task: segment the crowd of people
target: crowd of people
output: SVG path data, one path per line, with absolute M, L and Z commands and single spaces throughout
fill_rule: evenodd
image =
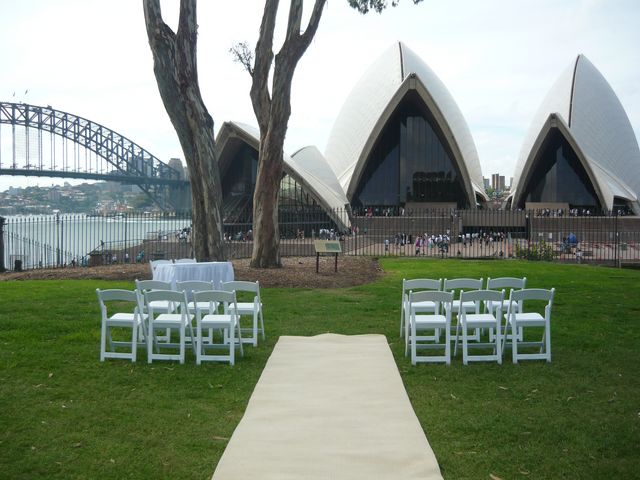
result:
M 385 252 L 389 252 L 392 247 L 396 250 L 404 247 L 407 245 L 414 245 L 415 256 L 427 255 L 434 250 L 442 254 L 448 254 L 452 243 L 458 243 L 458 255 L 462 255 L 462 249 L 470 248 L 474 246 L 491 247 L 495 244 L 501 245 L 508 237 L 508 233 L 490 230 L 486 231 L 481 230 L 477 232 L 461 233 L 452 239 L 450 232 L 435 234 L 429 234 L 427 233 L 414 235 L 403 233 L 397 233 L 391 240 L 387 238 L 384 242 L 385 246 Z M 501 246 L 497 254 L 505 255 Z
M 566 209 L 560 208 L 556 209 L 542 208 L 533 210 L 533 215 L 536 217 L 563 217 L 567 216 L 572 217 L 589 217 L 593 215 L 612 216 L 625 216 L 633 213 L 627 208 L 617 208 L 611 211 L 602 213 L 597 213 L 589 208 L 576 208 Z

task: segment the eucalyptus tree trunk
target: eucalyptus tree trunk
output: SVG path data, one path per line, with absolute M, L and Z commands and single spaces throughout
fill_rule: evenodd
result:
M 154 72 L 163 103 L 178 136 L 189 172 L 192 192 L 192 212 L 193 222 L 192 235 L 195 258 L 200 261 L 225 259 L 221 209 L 222 201 L 220 173 L 215 151 L 214 123 L 203 102 L 199 87 L 196 56 L 197 34 L 196 0 L 181 0 L 178 29 L 175 34 L 163 20 L 159 0 L 143 0 L 144 15 L 148 38 L 154 61 Z
M 250 266 L 258 268 L 281 267 L 279 248 L 280 241 L 278 223 L 278 198 L 283 169 L 283 148 L 291 110 L 291 86 L 294 72 L 298 62 L 308 47 L 317 30 L 326 0 L 316 0 L 307 28 L 301 33 L 301 24 L 303 9 L 303 0 L 291 0 L 285 41 L 275 58 L 272 96 L 269 91 L 269 72 L 274 61 L 273 48 L 273 37 L 279 0 L 266 0 L 255 55 L 255 62 L 252 74 L 251 100 L 260 130 L 260 143 L 258 169 L 253 201 L 253 229 L 254 239 L 252 256 Z

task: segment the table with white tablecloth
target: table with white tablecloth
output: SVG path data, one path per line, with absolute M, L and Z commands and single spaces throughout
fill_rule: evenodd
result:
M 176 282 L 197 280 L 204 281 L 213 281 L 216 289 L 220 289 L 222 282 L 234 281 L 234 272 L 232 262 L 198 262 L 196 263 L 177 263 L 161 264 L 156 266 L 153 273 L 153 279 L 168 282 L 175 288 Z

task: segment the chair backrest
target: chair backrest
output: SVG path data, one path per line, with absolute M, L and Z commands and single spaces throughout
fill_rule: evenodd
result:
M 529 300 L 538 300 L 547 302 L 547 308 L 551 308 L 553 301 L 555 293 L 555 288 L 547 289 L 541 289 L 536 288 L 532 289 L 512 290 L 510 297 L 511 301 L 516 302 L 524 301 Z
M 222 282 L 221 289 L 225 291 L 238 293 L 245 292 L 253 293 L 258 302 L 260 302 L 260 290 L 258 281 L 254 282 L 246 281 L 230 281 L 226 282 Z
M 430 279 L 423 278 L 419 279 L 403 279 L 403 295 L 408 291 L 431 290 L 436 290 L 434 291 L 442 290 L 442 279 Z
M 197 263 L 197 260 L 194 258 L 181 258 L 175 260 L 175 263 Z
M 167 264 L 174 263 L 170 260 L 162 259 L 158 260 L 150 260 L 149 263 L 152 273 L 153 273 L 156 267 L 161 264 Z
M 511 306 L 516 303 L 519 304 L 519 312 L 526 312 L 530 313 L 537 310 L 536 308 L 532 309 L 528 303 L 527 305 L 529 308 L 525 308 L 524 303 L 525 300 L 541 301 L 548 303 L 544 306 L 544 315 L 546 319 L 550 320 L 552 306 L 555 292 L 555 288 L 549 289 L 534 289 L 512 290 L 510 294 L 509 303 L 507 311 L 507 316 L 511 319 L 511 315 L 517 313 Z
M 180 306 L 180 310 L 183 314 L 188 311 L 187 306 L 187 301 L 186 292 L 182 291 L 179 292 L 174 290 L 152 290 L 144 290 L 144 296 L 147 308 L 151 313 L 152 309 L 152 302 L 160 302 L 164 301 Z M 161 309 L 163 313 L 166 312 L 166 307 Z
M 490 278 L 490 276 L 487 280 L 487 290 L 496 289 L 522 289 L 526 288 L 526 277 L 521 278 L 513 277 L 508 277 Z
M 171 282 L 167 282 L 156 280 L 140 280 L 136 279 L 135 281 L 136 289 L 142 293 L 146 291 L 155 290 L 173 290 Z
M 505 291 L 503 290 L 473 290 L 469 291 L 461 291 L 460 296 L 461 302 L 474 302 L 478 303 L 485 302 L 495 302 L 501 304 L 504 299 Z
M 410 291 L 409 296 L 409 303 L 429 301 L 436 303 L 451 303 L 453 300 L 453 293 L 437 290 L 424 290 L 420 291 Z
M 106 313 L 107 307 L 105 303 L 113 301 L 118 302 L 130 302 L 134 304 L 134 312 L 143 312 L 142 303 L 142 298 L 138 291 L 134 290 L 114 289 L 106 289 L 104 290 L 96 289 L 96 291 L 102 312 Z
M 445 291 L 451 291 L 474 290 L 481 290 L 483 287 L 483 279 L 459 278 L 454 279 L 445 279 L 443 289 Z
M 215 290 L 204 290 L 200 291 L 194 291 L 193 294 L 194 302 L 199 303 L 208 303 L 211 305 L 223 306 L 225 311 L 227 311 L 227 306 L 231 304 L 233 307 L 232 311 L 236 311 L 236 296 L 235 291 Z
M 203 291 L 210 290 L 214 290 L 214 281 L 208 281 L 192 280 L 188 281 L 176 281 L 176 291 L 183 291 L 187 292 L 188 297 L 193 292 Z

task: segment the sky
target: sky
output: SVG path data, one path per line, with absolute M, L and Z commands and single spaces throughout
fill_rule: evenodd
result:
M 632 0 L 427 0 L 417 5 L 408 0 L 379 14 L 362 15 L 348 7 L 347 0 L 329 0 L 314 40 L 299 64 L 293 80 L 292 109 L 285 147 L 288 154 L 310 144 L 324 151 L 334 121 L 353 86 L 367 69 L 389 46 L 400 40 L 423 59 L 448 88 L 467 121 L 477 149 L 484 177 L 497 173 L 511 177 L 525 134 L 537 109 L 553 82 L 582 52 L 606 78 L 623 105 L 636 134 L 640 139 L 640 2 Z M 129 138 L 163 160 L 184 156 L 158 93 L 140 0 L 0 0 L 0 101 L 14 101 L 51 107 L 93 120 Z M 228 50 L 239 41 L 255 45 L 265 0 L 200 0 L 198 7 L 198 64 L 202 96 L 218 130 L 224 121 L 236 121 L 257 125 L 249 97 L 250 76 L 233 60 Z M 45 178 L 0 176 L 0 192 L 12 186 L 49 185 L 59 180 Z M 165 21 L 175 30 L 177 24 L 178 0 L 161 1 Z M 282 0 L 274 50 L 278 52 L 289 3 Z M 311 11 L 312 1 L 305 1 L 306 10 Z

